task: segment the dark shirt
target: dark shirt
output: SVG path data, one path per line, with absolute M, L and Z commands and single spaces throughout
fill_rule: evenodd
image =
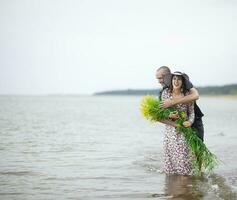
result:
M 199 107 L 196 103 L 196 102 L 195 100 L 194 105 L 195 119 L 201 119 L 204 115 Z

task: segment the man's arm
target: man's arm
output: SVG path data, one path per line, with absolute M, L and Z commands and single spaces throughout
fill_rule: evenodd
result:
M 199 94 L 197 90 L 198 89 L 192 88 L 191 89 L 189 94 L 183 97 L 178 97 L 171 99 L 167 99 L 161 102 L 160 106 L 161 108 L 165 108 L 181 103 L 189 103 L 191 102 L 199 99 Z

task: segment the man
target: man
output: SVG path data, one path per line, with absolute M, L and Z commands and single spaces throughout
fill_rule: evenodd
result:
M 197 90 L 196 89 L 192 87 L 190 90 L 190 94 L 183 97 L 178 97 L 162 101 L 160 106 L 161 108 L 165 108 L 181 103 L 188 103 L 194 101 L 194 107 L 195 117 L 193 125 L 192 123 L 192 128 L 196 129 L 198 137 L 203 141 L 204 133 L 204 129 L 202 121 L 202 117 L 204 116 L 200 109 L 196 103 L 196 99 L 197 101 L 199 99 L 199 95 Z M 171 73 L 170 69 L 166 66 L 160 66 L 156 71 L 156 78 L 162 87 L 162 90 L 160 90 L 160 99 L 164 89 L 168 87 L 167 86 L 165 82 L 165 76 L 170 74 Z

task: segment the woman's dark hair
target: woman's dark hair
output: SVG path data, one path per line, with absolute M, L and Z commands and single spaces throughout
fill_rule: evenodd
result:
M 189 88 L 188 90 L 185 83 L 185 78 L 181 75 L 172 75 L 171 80 L 170 88 L 169 89 L 172 94 L 173 90 L 173 86 L 172 81 L 174 76 L 176 76 L 181 77 L 182 81 L 181 92 L 185 95 L 189 92 Z

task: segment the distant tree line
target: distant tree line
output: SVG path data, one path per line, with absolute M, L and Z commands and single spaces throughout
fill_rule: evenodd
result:
M 237 84 L 230 84 L 232 85 L 216 86 L 200 87 L 198 87 L 198 90 L 201 95 L 203 94 L 204 95 L 237 95 Z
M 211 86 L 201 87 L 197 87 L 198 90 L 200 95 L 237 95 L 237 84 L 230 84 L 232 85 L 216 86 Z M 157 95 L 159 94 L 159 90 L 158 88 L 156 89 L 134 89 L 120 90 L 116 90 L 106 91 L 94 93 L 94 95 L 136 95 L 140 96 L 147 95 Z

